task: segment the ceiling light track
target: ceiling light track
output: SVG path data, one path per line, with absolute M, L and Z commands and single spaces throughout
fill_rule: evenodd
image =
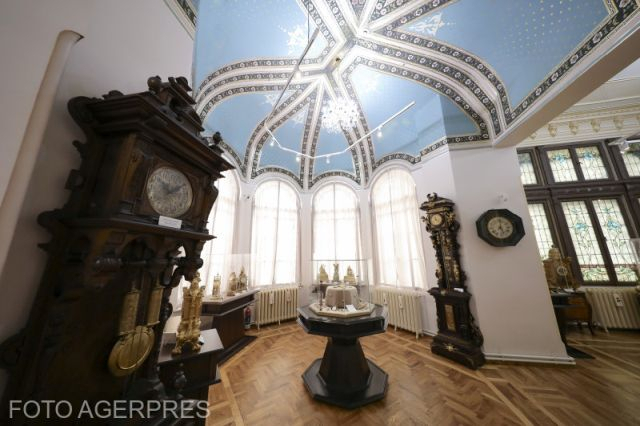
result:
M 366 134 L 349 145 L 343 150 L 330 153 L 312 156 L 305 153 L 288 148 L 282 145 L 268 127 L 266 127 L 266 131 L 272 139 L 269 146 L 276 146 L 282 150 L 296 155 L 296 161 L 300 161 L 302 157 L 314 160 L 321 158 L 326 158 L 328 164 L 330 161 L 330 157 L 342 154 L 350 150 L 357 144 L 364 140 L 377 131 L 380 137 L 383 127 L 408 110 L 415 105 L 415 101 L 412 101 L 404 107 L 384 121 L 384 122 L 374 128 Z

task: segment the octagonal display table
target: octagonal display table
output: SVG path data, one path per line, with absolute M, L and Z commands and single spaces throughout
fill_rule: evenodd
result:
M 298 308 L 298 322 L 307 333 L 324 336 L 328 338 L 323 358 L 315 360 L 304 373 L 302 377 L 307 388 L 313 398 L 322 401 L 349 409 L 356 408 L 383 398 L 386 392 L 388 383 L 388 374 L 371 361 L 366 359 L 359 341 L 359 337 L 385 332 L 387 324 L 387 307 L 376 305 L 374 310 L 368 315 L 350 318 L 339 318 L 322 316 L 315 313 L 307 306 Z

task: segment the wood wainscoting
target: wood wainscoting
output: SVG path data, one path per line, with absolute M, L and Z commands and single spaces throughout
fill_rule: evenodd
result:
M 640 418 L 640 332 L 612 332 L 608 334 L 571 331 L 567 335 L 569 344 L 594 356 L 593 360 L 577 360 L 577 366 L 558 366 L 523 364 L 489 363 L 475 372 L 432 354 L 429 348 L 431 337 L 421 337 L 417 342 L 413 333 L 389 330 L 385 333 L 361 338 L 365 355 L 389 373 L 389 390 L 384 400 L 353 410 L 346 410 L 312 400 L 304 386 L 301 375 L 313 360 L 321 357 L 326 342 L 324 338 L 305 334 L 297 324 L 291 323 L 262 328 L 257 339 L 221 367 L 222 382 L 210 388 L 209 399 L 211 410 L 208 425 L 395 425 L 637 425 Z

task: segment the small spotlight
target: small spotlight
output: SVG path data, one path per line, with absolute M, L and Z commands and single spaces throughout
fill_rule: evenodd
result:
M 298 70 L 295 74 L 294 76 L 297 80 L 298 79 L 302 78 L 302 74 L 301 71 Z
M 270 144 L 270 145 L 272 148 L 275 144 L 275 140 L 273 139 L 271 139 Z
M 326 159 L 326 163 L 329 164 L 330 162 L 330 156 L 327 156 Z
M 300 155 L 297 155 L 296 158 L 296 162 L 300 162 L 301 160 L 301 159 Z
M 383 134 L 382 132 L 382 128 L 379 128 L 377 132 L 377 136 L 378 138 L 382 138 Z

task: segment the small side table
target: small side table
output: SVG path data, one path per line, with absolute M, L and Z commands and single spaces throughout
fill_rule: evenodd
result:
M 220 364 L 236 353 L 256 338 L 255 336 L 251 336 L 245 335 L 244 322 L 244 308 L 255 301 L 255 295 L 260 291 L 257 289 L 253 289 L 234 296 L 225 298 L 221 300 L 204 299 L 202 303 L 201 314 L 202 317 L 212 317 L 211 328 L 216 329 L 225 348 L 223 353 L 220 358 Z
M 217 330 L 213 329 L 200 332 L 204 343 L 199 352 L 186 351 L 174 357 L 171 352 L 175 345 L 162 345 L 158 361 L 160 378 L 169 393 L 177 391 L 174 387 L 174 379 L 179 371 L 183 372 L 187 383 L 180 393 L 186 398 L 202 400 L 208 400 L 208 391 L 210 386 L 220 381 L 218 367 L 219 358 L 223 351 L 223 346 L 218 334 Z
M 359 341 L 359 337 L 385 332 L 387 324 L 387 308 L 378 304 L 370 315 L 343 319 L 317 315 L 307 306 L 298 308 L 298 323 L 307 333 L 324 336 L 328 338 L 323 358 L 315 360 L 303 374 L 303 381 L 313 398 L 331 404 L 350 409 L 356 408 L 382 399 L 385 395 L 388 384 L 388 374 L 371 361 L 366 359 Z

